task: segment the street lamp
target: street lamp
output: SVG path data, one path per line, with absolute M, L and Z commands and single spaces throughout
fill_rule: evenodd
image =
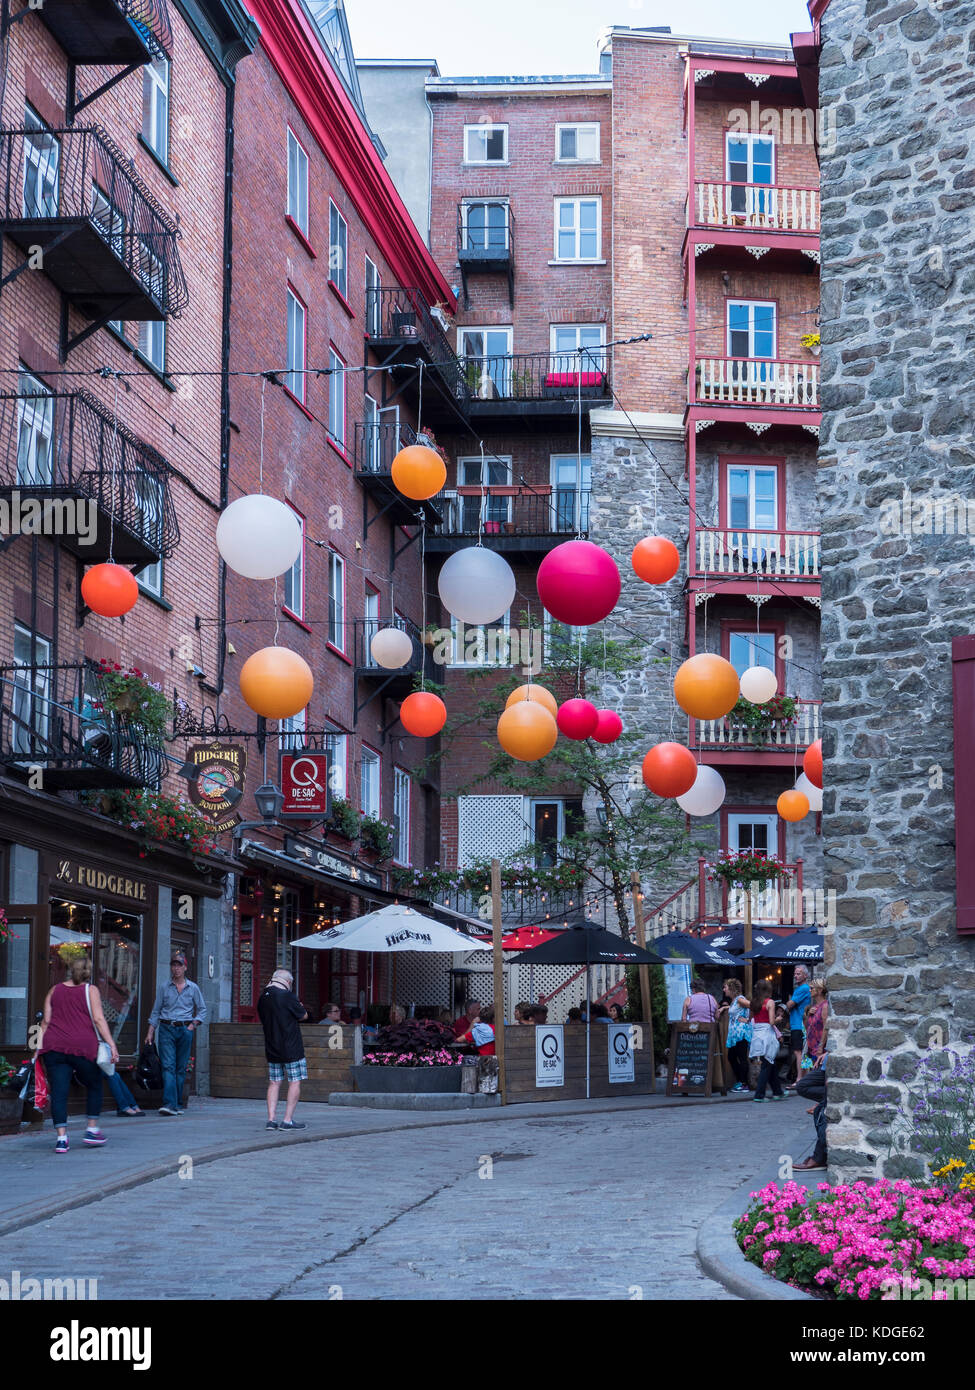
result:
M 272 782 L 266 782 L 254 792 L 256 805 L 264 823 L 271 824 L 276 820 L 283 805 L 284 798 L 282 794 Z
M 608 817 L 607 808 L 602 804 L 597 806 L 596 811 L 597 819 L 601 827 L 605 828 L 608 823 Z

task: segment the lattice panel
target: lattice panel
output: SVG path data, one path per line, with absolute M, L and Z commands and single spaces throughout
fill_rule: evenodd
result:
M 449 953 L 400 952 L 390 956 L 390 982 L 395 977 L 395 998 L 391 1001 L 401 1004 L 408 1009 L 411 1004 L 435 1005 L 441 1008 L 451 1008 L 450 989 L 450 970 L 453 964 L 453 956 Z
M 528 843 L 528 829 L 525 818 L 523 798 L 519 795 L 462 796 L 458 800 L 458 863 L 462 867 L 478 857 L 496 857 L 501 859 Z

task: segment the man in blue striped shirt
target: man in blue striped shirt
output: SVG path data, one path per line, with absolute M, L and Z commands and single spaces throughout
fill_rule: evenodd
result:
M 160 1027 L 159 1050 L 164 1079 L 164 1095 L 159 1114 L 169 1116 L 182 1114 L 179 1104 L 182 1095 L 194 1032 L 207 1020 L 207 1009 L 202 993 L 197 985 L 186 978 L 187 963 L 184 954 L 175 952 L 171 961 L 172 980 L 159 986 L 154 1007 L 150 1016 L 146 1042 L 152 1044 L 157 1027 Z

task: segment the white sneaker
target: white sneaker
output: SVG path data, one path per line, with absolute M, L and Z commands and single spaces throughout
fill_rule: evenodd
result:
M 161 1106 L 157 1113 L 161 1115 L 170 1116 L 177 1116 L 181 1113 L 178 1109 L 174 1109 L 167 1106 Z

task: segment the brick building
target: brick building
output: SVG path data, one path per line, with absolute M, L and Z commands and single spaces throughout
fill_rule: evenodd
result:
M 220 955 L 222 864 L 165 840 L 146 852 L 125 796 L 145 790 L 179 796 L 181 757 L 134 714 L 116 708 L 98 661 L 139 669 L 195 712 L 218 691 L 221 661 L 215 618 L 220 608 L 220 574 L 212 539 L 226 464 L 223 422 L 225 312 L 227 129 L 237 63 L 254 44 L 253 24 L 235 0 L 80 0 L 29 6 L 3 5 L 0 132 L 2 267 L 0 290 L 0 500 L 5 514 L 0 556 L 0 894 L 14 935 L 0 947 L 0 1043 L 23 1048 L 29 1023 L 74 951 L 90 952 L 122 1058 L 134 1055 L 145 1030 L 159 967 L 167 976 L 170 947 L 178 943 L 200 961 Z M 110 559 L 136 573 L 140 593 L 134 608 L 122 619 L 95 616 L 81 600 L 80 582 L 86 566 Z M 18 507 L 31 500 L 45 519 L 39 530 L 17 525 Z M 217 1008 L 220 981 L 203 971 L 202 986 Z

